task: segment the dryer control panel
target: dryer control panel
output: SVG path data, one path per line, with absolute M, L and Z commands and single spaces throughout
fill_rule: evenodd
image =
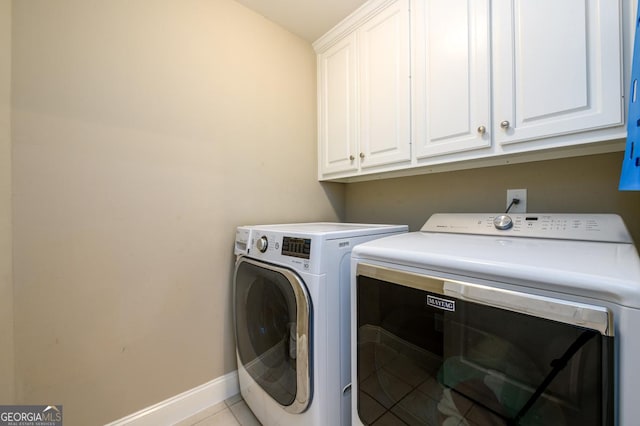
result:
M 547 213 L 537 214 L 462 214 L 433 214 L 422 228 L 422 232 L 450 233 L 522 237 L 554 239 L 624 243 L 633 243 L 630 235 L 620 216 L 613 214 L 551 214 Z

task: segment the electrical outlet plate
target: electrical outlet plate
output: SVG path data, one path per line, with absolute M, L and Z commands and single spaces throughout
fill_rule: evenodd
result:
M 527 189 L 507 189 L 507 195 L 506 208 L 508 208 L 514 198 L 518 198 L 520 201 L 518 205 L 514 204 L 509 211 L 509 213 L 527 213 Z

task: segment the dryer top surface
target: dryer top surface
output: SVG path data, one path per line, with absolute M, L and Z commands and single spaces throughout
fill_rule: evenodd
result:
M 351 255 L 360 262 L 381 262 L 399 269 L 442 272 L 460 277 L 472 277 L 526 287 L 533 287 L 555 292 L 594 298 L 640 309 L 640 259 L 634 245 L 629 243 L 619 243 L 502 236 L 427 232 L 411 232 L 372 241 L 356 246 Z

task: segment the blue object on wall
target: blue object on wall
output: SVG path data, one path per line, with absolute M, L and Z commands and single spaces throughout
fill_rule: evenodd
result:
M 640 92 L 640 38 L 638 32 L 638 28 L 640 25 L 640 3 L 639 1 L 636 22 L 636 28 L 632 66 L 631 82 L 628 113 L 627 136 L 627 142 L 619 186 L 619 190 L 640 190 Z

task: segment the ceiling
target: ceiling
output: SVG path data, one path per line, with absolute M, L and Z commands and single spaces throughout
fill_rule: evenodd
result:
M 366 0 L 235 0 L 304 39 L 312 43 L 352 12 L 366 2 Z

